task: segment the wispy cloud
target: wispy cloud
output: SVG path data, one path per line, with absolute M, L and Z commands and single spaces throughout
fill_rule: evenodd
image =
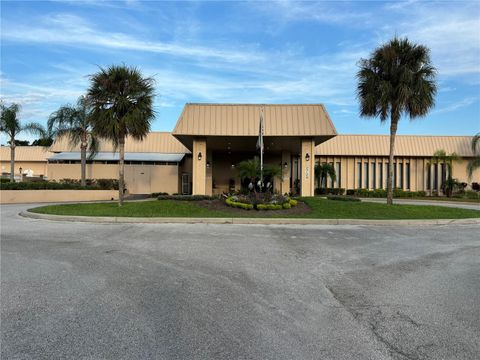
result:
M 257 53 L 250 52 L 199 46 L 172 42 L 152 41 L 137 38 L 133 36 L 117 32 L 103 32 L 91 25 L 83 18 L 69 14 L 58 14 L 42 19 L 41 24 L 36 25 L 22 25 L 6 23 L 2 29 L 1 38 L 5 41 L 14 41 L 20 43 L 37 43 L 58 44 L 69 46 L 83 46 L 101 49 L 131 50 L 164 54 L 182 57 L 195 58 L 212 58 L 228 62 L 238 62 L 243 63 L 261 60 Z
M 440 108 L 434 111 L 435 114 L 444 113 L 453 112 L 459 109 L 467 107 L 479 102 L 480 100 L 480 96 L 476 96 L 472 97 L 468 97 Z

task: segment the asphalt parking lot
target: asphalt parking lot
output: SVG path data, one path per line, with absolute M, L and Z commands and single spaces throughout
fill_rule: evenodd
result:
M 8 205 L 1 208 L 1 359 L 423 359 L 478 359 L 480 352 L 480 230 L 480 225 L 389 226 L 314 226 L 171 224 L 104 224 L 57 222 L 22 218 L 16 215 L 28 205 Z

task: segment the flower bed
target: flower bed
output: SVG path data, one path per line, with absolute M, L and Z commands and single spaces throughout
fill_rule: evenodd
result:
M 277 195 L 268 193 L 252 193 L 248 195 L 233 195 L 227 198 L 225 202 L 228 206 L 249 210 L 255 209 L 258 210 L 276 210 L 289 209 L 292 207 L 297 205 L 297 200 L 289 198 L 288 196 Z

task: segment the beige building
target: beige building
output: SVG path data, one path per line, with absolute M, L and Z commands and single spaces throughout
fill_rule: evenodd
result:
M 128 191 L 134 194 L 159 192 L 192 194 L 217 194 L 240 189 L 242 185 L 236 166 L 239 162 L 259 155 L 256 145 L 259 137 L 260 118 L 263 113 L 264 163 L 281 167 L 282 179 L 267 179 L 273 182 L 275 190 L 284 193 L 299 189 L 302 196 L 311 196 L 319 184 L 314 175 L 315 164 L 325 162 L 333 164 L 338 178 L 333 184 L 329 180 L 326 186 L 350 189 L 364 188 L 373 189 L 385 188 L 388 162 L 389 137 L 382 135 L 338 135 L 325 107 L 319 104 L 282 105 L 202 104 L 186 104 L 172 133 L 152 132 L 141 142 L 126 139 L 126 182 Z M 453 165 L 453 177 L 468 183 L 480 182 L 480 171 L 476 172 L 471 180 L 467 178 L 466 163 L 473 155 L 470 146 L 471 136 L 402 136 L 397 136 L 394 175 L 395 186 L 407 190 L 437 191 L 446 175 L 445 164 L 431 165 L 431 157 L 435 151 L 442 149 L 449 153 L 454 152 L 463 158 Z M 15 171 L 29 169 L 29 174 L 47 176 L 50 180 L 76 179 L 80 177 L 80 149 L 71 148 L 66 140 L 56 141 L 48 150 L 40 147 L 17 147 Z M 97 155 L 87 163 L 87 178 L 118 178 L 118 155 L 109 143 L 103 142 Z M 2 173 L 8 173 L 10 168 L 10 153 L 8 147 L 2 147 L 0 154 Z

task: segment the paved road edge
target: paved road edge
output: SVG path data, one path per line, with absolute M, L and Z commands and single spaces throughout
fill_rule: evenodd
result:
M 90 222 L 91 223 L 156 223 L 160 224 L 171 223 L 184 223 L 193 224 L 197 223 L 212 224 L 245 224 L 282 225 L 384 225 L 437 225 L 460 224 L 480 224 L 480 218 L 454 219 L 413 220 L 378 220 L 356 219 L 310 219 L 288 218 L 196 218 L 174 217 L 158 217 L 154 218 L 136 217 L 100 217 L 78 216 L 52 215 L 35 213 L 27 211 L 22 211 L 19 215 L 27 218 L 58 221 Z

